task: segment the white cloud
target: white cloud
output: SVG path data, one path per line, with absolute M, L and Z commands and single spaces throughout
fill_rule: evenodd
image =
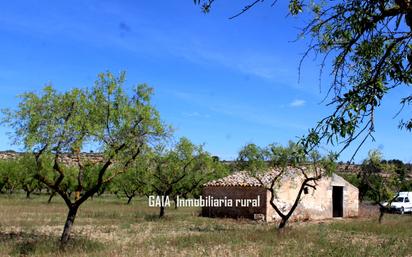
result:
M 296 99 L 292 101 L 289 105 L 292 107 L 301 107 L 305 105 L 306 103 L 306 101 L 301 99 Z
M 193 112 L 185 112 L 181 114 L 185 117 L 192 118 L 210 118 L 210 115 L 208 114 L 200 113 L 195 111 Z
M 208 108 L 212 112 L 240 119 L 244 121 L 271 127 L 274 128 L 290 128 L 294 129 L 303 130 L 307 128 L 308 126 L 304 124 L 300 123 L 295 120 L 289 121 L 282 118 L 278 117 L 274 114 L 270 112 L 263 111 L 253 106 L 243 103 L 234 102 L 229 100 L 216 97 L 211 98 L 208 94 L 195 94 L 184 92 L 175 91 L 171 91 L 170 94 L 172 94 L 176 97 L 188 102 L 195 104 L 199 106 Z

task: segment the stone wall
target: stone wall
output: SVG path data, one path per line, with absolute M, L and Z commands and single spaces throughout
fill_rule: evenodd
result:
M 15 159 L 20 157 L 24 154 L 23 153 L 12 151 L 0 151 L 0 160 L 6 160 Z
M 89 163 L 99 163 L 104 161 L 104 158 L 102 154 L 96 153 L 81 153 L 80 156 L 82 162 L 84 163 L 88 162 Z M 21 157 L 26 153 L 11 151 L 0 151 L 0 160 L 5 160 L 16 159 Z M 68 166 L 73 166 L 77 165 L 77 158 L 75 155 L 71 154 L 63 154 L 60 158 L 60 162 Z
M 224 199 L 225 197 L 234 201 L 237 199 L 256 199 L 259 195 L 260 201 L 260 207 L 235 207 L 237 206 L 229 207 L 202 207 L 202 216 L 209 217 L 219 217 L 242 218 L 254 219 L 258 216 L 254 215 L 256 214 L 259 216 L 266 217 L 266 207 L 267 197 L 266 189 L 261 187 L 235 186 L 208 186 L 203 188 L 202 195 L 204 198 L 210 196 L 216 199 Z
M 325 177 L 318 181 L 316 189 L 308 187 L 307 194 L 302 194 L 301 200 L 297 208 L 291 217 L 289 221 L 310 220 L 317 220 L 331 218 L 333 217 L 332 202 L 332 194 L 333 186 L 343 186 L 343 217 L 351 217 L 358 216 L 358 189 L 334 173 L 331 177 Z M 263 214 L 266 221 L 270 222 L 279 221 L 280 217 L 272 207 L 270 203 L 270 192 L 264 188 L 260 187 L 224 186 L 208 186 L 203 189 L 203 197 L 210 196 L 217 198 L 222 198 L 226 197 L 231 199 L 240 198 L 255 198 L 260 194 L 261 204 L 261 208 L 209 208 L 207 207 L 202 209 L 202 215 L 209 217 L 229 217 L 236 218 L 241 217 L 254 219 L 256 214 Z M 282 181 L 281 185 L 276 191 L 277 196 L 275 202 L 280 209 L 285 213 L 290 209 L 294 202 L 299 190 L 302 178 L 298 178 L 292 179 L 287 179 Z
M 329 188 L 331 192 L 332 185 L 333 186 L 343 186 L 343 217 L 354 217 L 358 216 L 359 212 L 359 192 L 358 188 L 354 186 L 345 180 L 341 177 L 335 174 L 334 173 L 330 179 L 331 181 L 331 187 Z
M 332 202 L 332 194 L 333 186 L 343 186 L 343 217 L 351 217 L 358 216 L 358 210 L 359 206 L 358 197 L 358 189 L 336 174 L 334 174 L 330 177 L 324 177 L 317 182 L 316 190 L 307 186 L 307 194 L 302 194 L 301 200 L 297 208 L 291 217 L 291 221 L 304 220 L 317 220 L 331 218 L 333 217 Z M 281 186 L 277 191 L 277 195 L 280 200 L 276 201 L 281 208 L 290 209 L 298 193 L 301 178 L 295 178 L 295 180 L 289 181 L 284 181 Z M 279 220 L 280 218 L 272 207 L 268 204 L 268 220 Z
M 302 193 L 300 202 L 290 219 L 290 221 L 309 220 L 328 218 L 332 216 L 332 205 L 331 196 L 327 192 L 329 184 L 326 179 L 322 179 L 316 183 L 318 184 L 316 190 L 308 186 L 306 193 Z M 282 181 L 280 188 L 276 190 L 277 196 L 274 202 L 282 212 L 286 214 L 287 212 L 293 205 L 301 185 L 301 178 L 297 178 L 293 180 Z M 268 202 L 268 221 L 276 221 L 281 219 L 276 212 Z

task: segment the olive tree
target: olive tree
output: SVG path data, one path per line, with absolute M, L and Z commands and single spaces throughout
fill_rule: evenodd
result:
M 160 120 L 158 111 L 152 106 L 150 101 L 153 89 L 144 84 L 135 86 L 132 92 L 126 93 L 124 89 L 125 75 L 123 71 L 118 77 L 109 72 L 99 74 L 94 86 L 90 88 L 76 88 L 60 93 L 51 86 L 46 86 L 42 93 L 27 92 L 22 95 L 17 110 L 4 110 L 5 118 L 3 122 L 14 129 L 14 138 L 16 143 L 22 143 L 26 150 L 34 155 L 35 164 L 35 177 L 62 198 L 69 209 L 61 238 L 62 247 L 66 244 L 69 239 L 71 230 L 80 206 L 118 175 L 127 171 L 128 167 L 135 161 L 144 145 L 155 141 L 165 136 L 167 129 Z M 93 169 L 88 169 L 83 160 L 81 153 L 91 147 L 96 148 L 104 157 L 102 162 Z M 68 168 L 61 164 L 61 157 L 65 154 L 75 155 L 75 166 Z M 64 184 L 75 172 L 75 196 L 71 196 Z M 52 162 L 53 177 L 44 170 L 50 157 Z M 85 184 L 86 178 L 93 178 L 88 180 L 87 188 Z M 91 170 L 94 174 L 87 174 Z

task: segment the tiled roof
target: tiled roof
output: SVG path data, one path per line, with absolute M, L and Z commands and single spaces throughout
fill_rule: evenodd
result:
M 223 178 L 211 181 L 203 185 L 206 186 L 243 186 L 258 187 L 263 186 L 258 179 L 250 175 L 249 175 L 247 171 L 240 171 L 232 174 Z M 269 171 L 258 176 L 263 184 L 266 186 L 270 185 L 270 184 L 275 177 L 281 171 L 278 169 L 273 169 Z M 288 176 L 296 172 L 299 174 L 302 174 L 297 169 L 292 167 L 288 167 L 286 172 L 282 176 L 283 179 Z

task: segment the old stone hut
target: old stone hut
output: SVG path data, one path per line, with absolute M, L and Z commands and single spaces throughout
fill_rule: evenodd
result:
M 217 199 L 232 199 L 232 206 L 225 205 L 220 207 L 202 207 L 202 215 L 208 217 L 222 217 L 258 219 L 262 219 L 268 222 L 272 222 L 280 219 L 277 213 L 270 204 L 271 193 L 262 185 L 261 180 L 266 186 L 274 177 L 278 171 L 273 170 L 266 173 L 261 177 L 260 181 L 253 177 L 249 176 L 247 172 L 237 172 L 221 179 L 215 180 L 205 184 L 202 193 L 202 198 Z M 310 187 L 305 188 L 298 206 L 293 215 L 291 216 L 290 221 L 305 220 L 314 220 L 325 219 L 335 217 L 354 217 L 358 215 L 358 189 L 336 174 L 329 176 L 324 176 L 317 181 L 316 190 Z M 283 176 L 276 187 L 276 197 L 274 201 L 277 205 L 284 213 L 289 210 L 295 200 L 299 190 L 303 176 L 297 176 L 292 167 L 288 167 L 289 175 Z M 254 204 L 250 204 L 246 206 L 239 199 L 252 199 L 259 200 L 259 205 Z

